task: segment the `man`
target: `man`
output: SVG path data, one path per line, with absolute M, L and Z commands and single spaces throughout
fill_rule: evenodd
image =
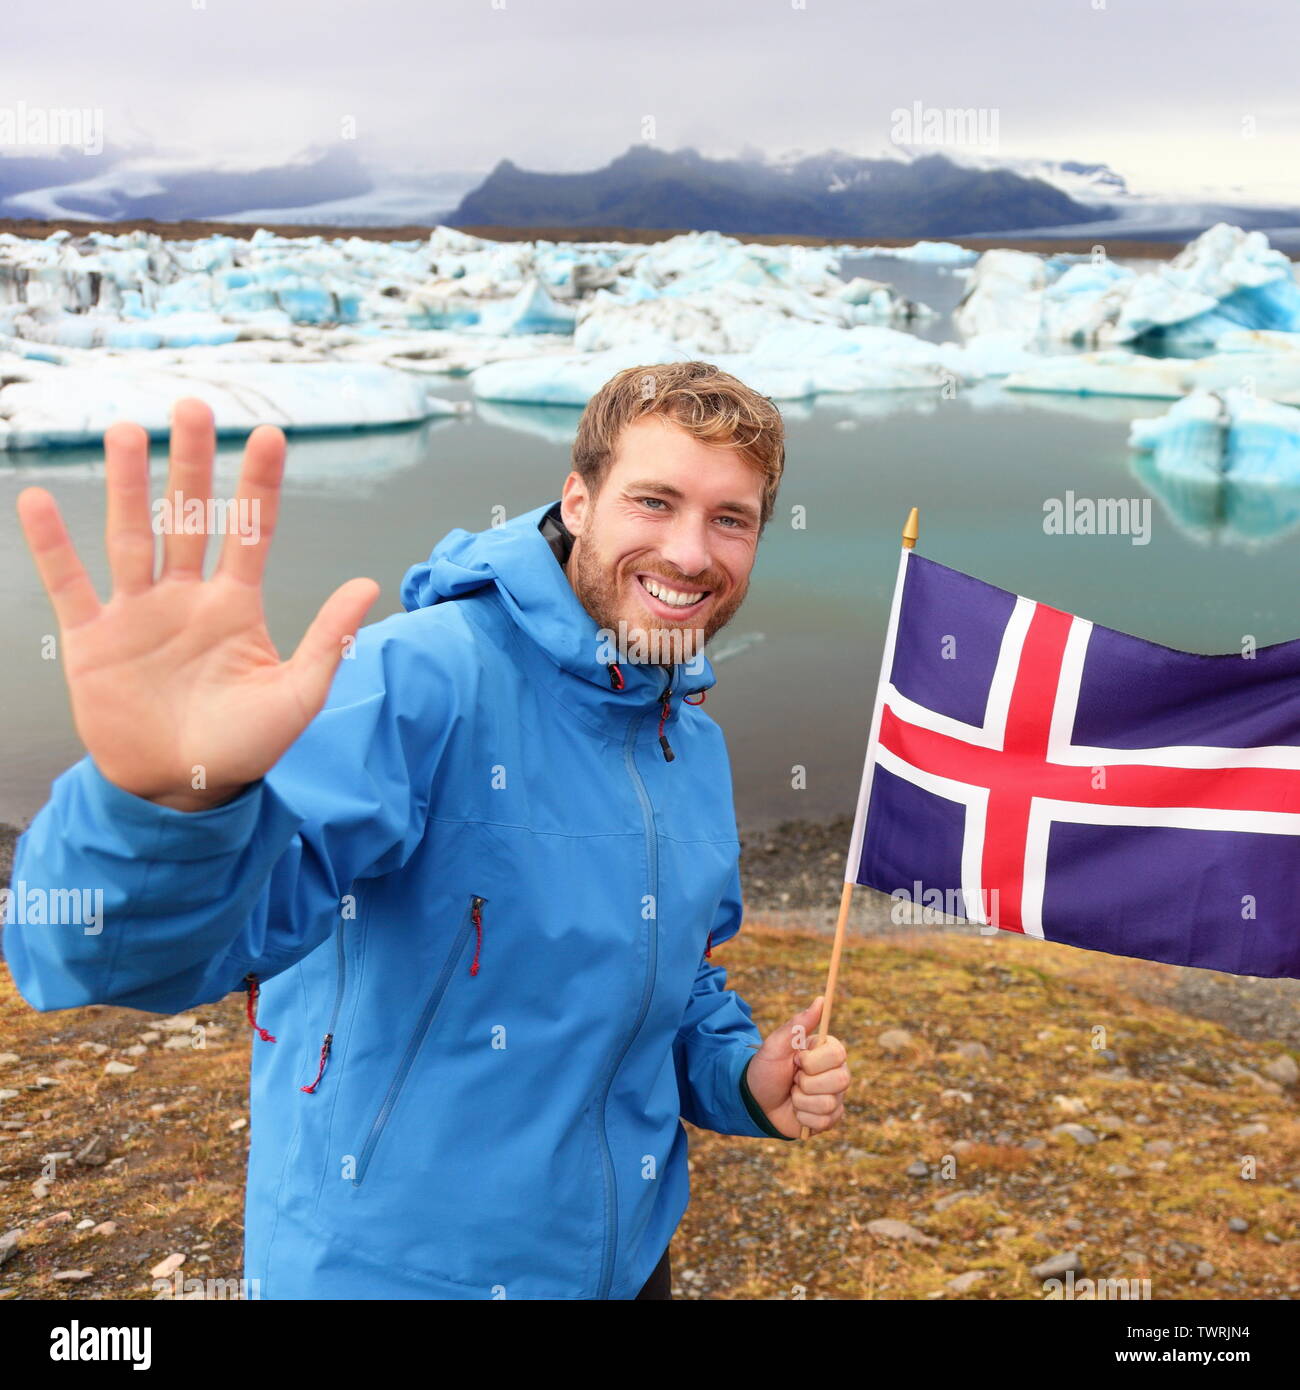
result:
M 204 537 L 168 533 L 155 579 L 145 432 L 124 422 L 106 433 L 107 544 L 115 595 L 101 607 L 48 494 L 31 488 L 18 499 L 25 532 L 57 614 L 74 718 L 89 755 L 62 776 L 20 843 L 13 877 L 31 888 L 102 887 L 103 930 L 7 925 L 4 950 L 22 995 L 39 1010 L 99 1002 L 176 1012 L 244 987 L 254 1029 L 244 1272 L 263 1298 L 630 1299 L 664 1293 L 667 1245 L 688 1201 L 686 1121 L 726 1134 L 790 1139 L 837 1123 L 849 1079 L 840 1042 L 804 1047 L 820 1016 L 820 1000 L 763 1040 L 712 955 L 741 925 L 742 905 L 730 774 L 721 730 L 698 706 L 715 679 L 702 647 L 740 605 L 784 462 L 780 417 L 769 401 L 702 362 L 620 372 L 586 407 L 561 499 L 476 534 L 456 528 L 403 581 L 404 613 L 356 632 L 378 589 L 358 578 L 327 599 L 290 661 L 280 662 L 264 627 L 259 590 L 284 467 L 284 435 L 266 426 L 250 434 L 236 499 L 261 517 L 257 545 L 228 535 L 213 578 L 202 580 Z M 209 497 L 214 438 L 207 407 L 185 400 L 174 411 L 168 496 Z

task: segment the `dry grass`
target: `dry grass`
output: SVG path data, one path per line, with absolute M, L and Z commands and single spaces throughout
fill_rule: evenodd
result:
M 1152 1299 L 1258 1299 L 1300 1293 L 1300 1127 L 1294 1095 L 1259 1075 L 1280 1046 L 1242 1040 L 1218 1024 L 1191 1019 L 1134 992 L 1152 966 L 1021 940 L 1003 933 L 992 939 L 956 935 L 853 941 L 845 953 L 832 1030 L 848 1042 L 854 1078 L 845 1123 L 831 1135 L 794 1145 L 691 1132 L 694 1201 L 672 1245 L 678 1298 L 1041 1299 L 1044 1287 L 1029 1269 L 1055 1252 L 1078 1250 L 1086 1276 L 1149 1279 Z M 0 1232 L 22 1227 L 18 1250 L 0 1270 L 0 1290 L 10 1298 L 153 1298 L 149 1269 L 171 1252 L 186 1253 L 183 1276 L 239 1277 L 246 1128 L 230 1129 L 246 1115 L 248 1033 L 239 995 L 196 1014 L 207 1029 L 202 1050 L 165 1050 L 155 1041 L 143 1056 L 122 1056 L 157 1019 L 134 1011 L 101 1007 L 38 1015 L 15 994 L 6 970 L 0 977 L 0 1049 L 21 1059 L 0 1067 L 0 1086 L 20 1093 L 0 1106 L 0 1150 Z M 819 993 L 827 955 L 826 938 L 749 924 L 721 957 L 765 1033 Z M 96 1132 L 107 1136 L 109 1163 L 92 1168 L 60 1160 L 47 1196 L 32 1196 L 46 1154 L 77 1150 Z M 922 1241 L 881 1238 L 866 1229 L 878 1217 L 907 1221 Z M 1063 1121 L 1092 1127 L 1100 1141 L 1085 1147 L 1051 1130 Z M 876 1042 L 889 1029 L 907 1030 L 913 1044 L 890 1056 Z M 105 1076 L 102 1066 L 115 1056 L 139 1066 L 130 1076 Z M 960 1294 L 946 1283 L 972 1269 L 984 1273 Z M 117 1221 L 110 1236 L 76 1228 L 80 1221 Z M 988 1049 L 985 1061 L 964 1056 L 957 1045 L 974 1041 Z M 92 1271 L 74 1283 L 55 1277 L 69 1269 Z M 1257 1163 L 1257 1176 L 1243 1178 L 1243 1155 Z M 1249 1223 L 1242 1235 L 1228 1229 L 1231 1217 Z M 928 1176 L 906 1174 L 920 1160 Z

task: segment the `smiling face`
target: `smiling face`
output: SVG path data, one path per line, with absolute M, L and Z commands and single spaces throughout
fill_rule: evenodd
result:
M 646 415 L 624 428 L 598 495 L 593 498 L 580 474 L 571 471 L 564 485 L 561 515 L 576 539 L 566 570 L 575 594 L 600 627 L 618 634 L 623 623 L 627 641 L 674 652 L 669 660 L 689 661 L 732 618 L 745 596 L 757 547 L 764 475 L 734 450 L 708 445 L 664 417 Z

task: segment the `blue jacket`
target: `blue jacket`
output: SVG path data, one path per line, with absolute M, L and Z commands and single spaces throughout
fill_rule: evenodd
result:
M 254 1038 L 244 1272 L 262 1298 L 633 1299 L 663 1252 L 688 1202 L 687 1122 L 728 1135 L 778 1137 L 742 1083 L 760 1032 L 709 953 L 740 929 L 742 906 L 730 771 L 722 731 L 691 697 L 715 684 L 711 665 L 611 665 L 542 528 L 553 502 L 475 535 L 457 527 L 403 581 L 404 612 L 361 630 L 322 711 L 266 777 L 223 806 L 196 814 L 162 808 L 110 785 L 87 757 L 63 774 L 18 846 L 13 881 L 31 888 L 103 887 L 103 931 L 9 923 L 3 947 L 19 991 L 42 1011 L 100 1002 L 175 1013 L 244 988 L 261 1036 Z

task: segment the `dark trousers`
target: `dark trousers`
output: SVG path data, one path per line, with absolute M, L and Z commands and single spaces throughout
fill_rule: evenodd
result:
M 672 1299 L 671 1285 L 670 1252 L 667 1248 L 636 1297 L 637 1301 L 653 1299 Z

